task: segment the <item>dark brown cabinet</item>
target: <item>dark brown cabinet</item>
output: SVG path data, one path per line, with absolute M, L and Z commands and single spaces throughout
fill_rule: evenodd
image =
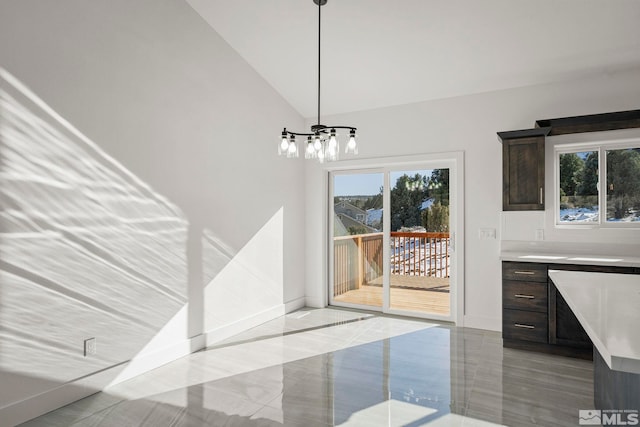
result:
M 591 348 L 592 343 L 584 329 L 564 299 L 550 279 L 548 284 L 549 296 L 549 344 L 565 345 L 577 348 Z M 549 264 L 548 269 L 607 273 L 628 274 L 638 274 L 638 269 L 631 267 L 604 266 L 590 265 L 560 264 Z
M 503 345 L 507 347 L 552 353 L 583 358 L 592 358 L 591 342 L 572 312 L 562 297 L 548 277 L 548 270 L 558 266 L 541 263 L 506 262 L 502 262 L 503 315 Z
M 497 132 L 502 142 L 503 174 L 503 211 L 531 210 L 544 210 L 545 172 L 544 164 L 545 136 L 550 132 L 551 128 L 538 128 L 518 131 Z
M 547 273 L 546 264 L 503 262 L 503 339 L 543 343 L 548 342 L 548 334 Z
M 591 349 L 592 344 L 587 334 L 570 308 L 551 280 L 550 279 L 548 284 L 549 290 L 549 344 L 564 345 L 575 347 Z
M 605 131 L 623 129 L 636 128 L 640 128 L 640 110 L 631 110 L 627 111 L 613 112 L 588 115 L 548 119 L 540 120 L 536 120 L 535 127 L 550 127 L 552 132 L 548 135 L 558 135 L 579 133 Z
M 592 355 L 592 343 L 584 329 L 562 296 L 548 276 L 548 269 L 627 274 L 640 274 L 640 269 L 631 267 L 564 264 L 552 264 L 504 261 L 502 265 L 503 345 L 507 347 L 552 353 L 590 359 Z

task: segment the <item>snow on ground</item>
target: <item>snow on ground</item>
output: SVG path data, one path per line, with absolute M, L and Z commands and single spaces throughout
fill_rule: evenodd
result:
M 572 208 L 568 209 L 560 209 L 560 222 L 597 222 L 599 219 L 599 214 L 597 208 Z M 623 218 L 619 219 L 611 218 L 607 218 L 607 222 L 640 222 L 640 212 L 632 211 L 630 214 Z
M 591 208 L 571 208 L 567 209 L 560 209 L 560 222 L 597 222 L 599 218 L 599 214 L 597 209 Z
M 391 238 L 391 274 L 406 275 L 414 275 L 438 277 L 449 277 L 450 255 L 450 239 L 422 238 L 415 239 L 411 238 Z

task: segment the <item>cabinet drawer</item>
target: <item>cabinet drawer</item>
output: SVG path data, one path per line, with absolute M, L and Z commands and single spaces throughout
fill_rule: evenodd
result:
M 502 274 L 503 280 L 527 281 L 534 282 L 547 282 L 547 264 L 512 262 L 502 262 Z
M 535 282 L 528 282 L 503 280 L 503 308 L 507 308 L 534 311 L 547 313 L 548 309 L 548 300 L 547 283 Z
M 503 309 L 503 338 L 546 343 L 548 342 L 548 329 L 547 325 L 548 321 L 546 313 L 506 309 Z

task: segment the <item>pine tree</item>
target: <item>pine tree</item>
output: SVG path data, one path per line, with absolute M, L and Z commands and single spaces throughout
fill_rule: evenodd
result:
M 624 150 L 612 150 L 607 152 L 607 218 L 621 219 L 627 216 L 632 208 L 635 209 L 640 209 L 640 152 L 636 149 L 626 149 Z
M 438 202 L 423 211 L 422 216 L 422 223 L 427 232 L 449 232 L 449 206 L 443 206 Z
M 577 188 L 581 180 L 585 162 L 575 153 L 560 154 L 560 188 L 566 196 L 576 196 Z
M 597 184 L 598 182 L 598 151 L 591 151 L 587 156 L 584 162 L 584 165 L 582 169 L 580 178 L 576 190 L 576 194 L 580 196 L 593 196 L 598 194 Z

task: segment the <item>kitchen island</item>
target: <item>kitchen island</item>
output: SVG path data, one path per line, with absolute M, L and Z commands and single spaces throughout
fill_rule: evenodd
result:
M 571 309 L 593 343 L 594 349 L 594 398 L 597 409 L 640 409 L 640 276 L 636 275 L 573 271 L 565 271 L 549 269 L 548 275 Z

